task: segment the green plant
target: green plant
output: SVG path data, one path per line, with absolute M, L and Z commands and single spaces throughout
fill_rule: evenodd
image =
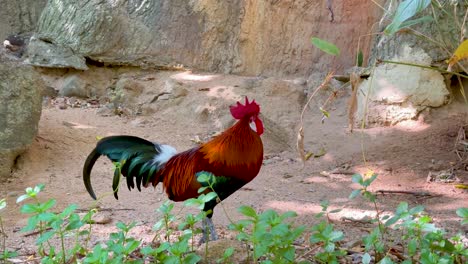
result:
M 457 209 L 456 213 L 460 218 L 461 216 L 462 220 L 461 224 L 464 225 L 468 224 L 468 208 L 466 207 L 462 208 Z
M 292 243 L 305 231 L 305 226 L 300 226 L 295 228 L 290 224 L 285 221 L 298 215 L 294 212 L 289 211 L 281 215 L 271 209 L 259 214 L 252 208 L 248 206 L 241 206 L 238 211 L 248 218 L 230 224 L 229 228 L 238 232 L 237 239 L 251 245 L 253 249 L 252 260 L 255 264 L 260 259 L 264 263 L 293 263 L 295 259 L 296 250 Z
M 55 213 L 50 211 L 56 204 L 56 199 L 50 199 L 45 202 L 41 203 L 37 196 L 44 188 L 44 184 L 39 184 L 33 188 L 28 187 L 25 194 L 17 198 L 17 204 L 32 198 L 34 202 L 25 204 L 21 208 L 21 212 L 25 214 L 30 214 L 27 226 L 22 229 L 23 232 L 29 232 L 37 230 L 39 236 L 36 242 L 39 248 L 39 254 L 43 257 L 42 262 L 47 263 L 66 263 L 73 258 L 79 253 L 83 253 L 85 250 L 79 242 L 80 237 L 85 236 L 89 238 L 90 230 L 80 230 L 81 227 L 90 222 L 94 211 L 92 210 L 82 217 L 75 213 L 77 206 L 72 204 L 67 207 L 60 213 Z M 71 249 L 67 249 L 65 245 L 65 237 L 74 237 L 74 245 Z M 60 244 L 58 252 L 52 244 L 51 238 L 58 237 Z
M 410 208 L 407 202 L 400 203 L 392 217 L 388 216 L 380 217 L 377 205 L 376 195 L 368 190 L 371 183 L 376 179 L 377 175 L 372 173 L 367 179 L 358 174 L 353 176 L 353 182 L 360 184 L 361 187 L 351 193 L 350 199 L 360 195 L 373 203 L 376 211 L 376 216 L 374 220 L 378 225 L 367 235 L 363 237 L 363 241 L 366 251 L 363 259 L 363 263 L 370 263 L 371 258 L 369 252 L 374 252 L 375 260 L 379 263 L 393 263 L 388 253 L 388 249 L 393 247 L 393 242 L 384 235 L 390 232 L 390 227 L 395 232 L 399 232 L 398 236 L 401 237 L 403 248 L 406 248 L 404 263 L 413 263 L 415 262 L 428 264 L 431 263 L 462 263 L 468 256 L 468 249 L 465 248 L 460 235 L 449 238 L 447 238 L 445 232 L 434 225 L 430 216 L 425 213 L 423 205 Z M 459 208 L 456 213 L 463 218 L 467 217 L 466 212 L 463 208 Z
M 463 244 L 459 236 L 455 236 L 449 239 L 445 236 L 445 232 L 434 225 L 430 216 L 424 213 L 424 206 L 417 206 L 413 208 L 409 208 L 408 203 L 402 202 L 397 208 L 395 214 L 385 222 L 385 226 L 391 226 L 402 233 L 402 239 L 407 243 L 407 249 L 406 254 L 409 258 L 408 263 L 412 261 L 418 261 L 422 263 L 462 263 L 461 258 L 468 256 L 468 249 L 463 249 Z
M 112 233 L 105 243 L 97 245 L 88 252 L 87 244 L 91 235 L 91 224 L 88 229 L 83 226 L 92 222 L 91 218 L 96 210 L 91 210 L 81 218 L 75 213 L 77 207 L 72 204 L 59 213 L 50 212 L 56 203 L 53 198 L 43 202 L 39 202 L 38 195 L 43 189 L 45 185 L 39 185 L 33 188 L 27 188 L 26 193 L 18 198 L 16 202 L 22 202 L 27 199 L 33 199 L 33 203 L 25 204 L 21 207 L 21 211 L 30 215 L 27 226 L 22 231 L 37 231 L 39 235 L 37 242 L 42 263 L 68 263 L 72 262 L 113 264 L 120 263 L 143 263 L 148 262 L 181 264 L 198 262 L 203 258 L 194 252 L 194 236 L 201 231 L 195 226 L 207 215 L 202 210 L 205 204 L 218 196 L 214 192 L 204 193 L 198 198 L 187 201 L 185 206 L 194 206 L 201 210 L 197 215 L 189 214 L 180 219 L 173 214 L 174 204 L 169 202 L 162 204 L 158 211 L 164 215 L 154 226 L 155 231 L 164 233 L 157 247 L 147 246 L 141 248 L 141 241 L 128 235 L 136 223 L 125 224 L 121 222 L 116 224 L 117 232 Z M 398 242 L 404 249 L 402 263 L 421 263 L 425 264 L 438 263 L 466 263 L 468 256 L 468 250 L 463 243 L 462 235 L 448 237 L 444 231 L 434 225 L 422 206 L 411 207 L 405 202 L 401 202 L 392 216 L 385 216 L 373 221 L 378 224 L 369 234 L 363 237 L 364 251 L 361 263 L 371 263 L 373 255 L 375 263 L 394 263 L 389 252 Z M 229 228 L 237 233 L 237 239 L 248 245 L 248 259 L 254 263 L 295 263 L 299 262 L 294 243 L 305 234 L 306 226 L 294 227 L 291 222 L 297 214 L 293 212 L 279 213 L 272 210 L 267 210 L 261 213 L 248 206 L 240 206 L 239 211 L 245 218 L 230 224 Z M 339 263 L 347 251 L 340 244 L 345 235 L 342 231 L 336 230 L 329 220 L 329 215 L 340 210 L 329 210 L 329 201 L 321 201 L 322 210 L 316 216 L 325 219 L 312 227 L 309 241 L 314 252 L 313 261 L 321 263 Z M 360 188 L 352 193 L 351 197 L 362 196 L 373 203 L 377 209 L 377 196 L 368 189 L 377 176 L 371 173 L 369 177 L 353 176 L 353 181 L 359 184 Z M 2 220 L 0 216 L 1 246 L 0 262 L 16 256 L 16 252 L 11 252 L 5 249 L 5 237 Z M 204 185 L 199 192 L 205 192 L 214 187 L 215 179 L 208 172 L 199 175 Z M 234 248 L 228 247 L 216 263 L 229 263 L 235 252 Z M 462 218 L 462 224 L 467 224 L 468 208 L 459 208 L 456 213 Z M 70 237 L 75 239 L 72 247 L 66 247 L 64 241 Z M 7 206 L 3 198 L 0 202 L 0 212 Z M 169 236 L 177 231 L 182 234 L 177 237 Z M 400 239 L 391 240 L 391 234 Z M 57 241 L 59 246 L 55 247 Z
M 200 233 L 199 229 L 195 228 L 195 225 L 201 221 L 207 215 L 202 210 L 198 215 L 187 214 L 182 222 L 178 224 L 178 229 L 182 231 L 182 235 L 177 238 L 177 241 L 173 242 L 170 241 L 170 235 L 176 231 L 173 227 L 176 221 L 176 216 L 172 212 L 175 204 L 168 202 L 164 202 L 158 210 L 164 217 L 153 226 L 153 230 L 158 231 L 164 231 L 164 240 L 157 249 L 148 246 L 141 249 L 142 253 L 146 256 L 163 263 L 196 263 L 202 258 L 193 252 L 194 248 L 195 234 Z M 204 204 L 203 199 L 200 198 L 189 201 L 188 204 L 196 205 L 203 208 Z M 154 242 L 158 236 L 159 232 L 152 241 Z
M 364 198 L 368 200 L 373 203 L 376 214 L 374 221 L 378 223 L 377 227 L 368 235 L 363 238 L 363 241 L 367 251 L 373 250 L 375 258 L 379 261 L 379 260 L 383 259 L 387 248 L 384 242 L 386 230 L 384 225 L 381 220 L 375 194 L 368 190 L 368 188 L 377 177 L 377 173 L 369 172 L 365 178 L 359 174 L 354 174 L 352 177 L 352 181 L 360 185 L 361 187 L 355 190 L 354 189 L 348 198 L 352 199 L 360 195 Z
M 338 263 L 339 258 L 345 255 L 345 250 L 339 248 L 338 244 L 344 237 L 344 233 L 341 231 L 335 230 L 333 225 L 330 224 L 330 220 L 329 215 L 335 213 L 340 212 L 342 209 L 337 209 L 328 211 L 329 201 L 325 200 L 320 202 L 320 205 L 322 208 L 321 212 L 316 215 L 316 218 L 321 218 L 325 217 L 327 221 L 321 221 L 319 224 L 315 225 L 311 228 L 312 234 L 309 240 L 315 247 L 319 247 L 322 249 L 317 252 L 314 257 L 316 261 L 323 263 Z
M 173 232 L 174 231 L 170 226 L 170 225 L 175 219 L 175 215 L 171 214 L 174 207 L 174 204 L 168 201 L 166 201 L 156 210 L 163 214 L 163 218 L 154 224 L 153 229 L 154 231 L 158 231 L 162 229 L 164 227 L 165 231 L 164 240 L 169 241 L 170 236 Z M 157 237 L 159 233 L 157 233 L 153 240 L 154 242 Z
M 325 221 L 321 221 L 319 224 L 312 227 L 312 235 L 310 238 L 310 242 L 313 244 L 317 244 L 321 246 L 322 250 L 315 254 L 314 258 L 321 263 L 339 263 L 338 258 L 345 255 L 346 251 L 338 248 L 338 242 L 344 238 L 344 235 L 342 231 L 335 230 L 333 225 L 328 223 Z
M 234 249 L 233 247 L 229 247 L 227 248 L 226 248 L 223 254 L 224 255 L 215 262 L 219 263 L 230 263 L 230 260 L 234 253 Z
M 168 202 L 163 203 L 158 210 L 164 216 L 153 226 L 153 230 L 158 231 L 164 231 L 164 235 L 165 241 L 157 248 L 145 247 L 141 250 L 143 254 L 164 263 L 196 263 L 202 258 L 193 252 L 195 247 L 195 235 L 201 233 L 200 229 L 195 227 L 199 223 L 206 217 L 208 212 L 202 211 L 206 203 L 210 202 L 218 196 L 215 192 L 202 193 L 209 189 L 214 190 L 213 186 L 216 180 L 213 174 L 206 172 L 201 172 L 197 174 L 197 179 L 203 186 L 198 191 L 200 194 L 198 198 L 192 198 L 185 201 L 183 205 L 195 207 L 201 211 L 195 215 L 188 213 L 178 225 L 178 231 L 182 231 L 182 234 L 175 243 L 170 241 L 170 235 L 177 230 L 172 229 L 176 221 L 176 217 L 172 212 L 175 204 Z M 207 244 L 206 242 L 205 255 L 207 255 Z M 159 236 L 157 234 L 153 241 Z
M 320 202 L 320 205 L 322 208 L 321 212 L 315 215 L 317 216 L 314 217 L 318 218 L 322 218 L 321 217 L 325 216 L 328 222 L 330 222 L 330 220 L 329 215 L 332 214 L 337 213 L 341 211 L 341 209 L 337 209 L 329 211 L 328 212 L 329 202 L 328 200 L 324 200 Z
M 103 248 L 100 244 L 96 245 L 91 252 L 87 254 L 83 260 L 84 263 L 129 263 L 143 263 L 143 260 L 131 259 L 131 254 L 136 251 L 139 246 L 140 246 L 141 242 L 132 237 L 128 236 L 130 230 L 135 227 L 136 223 L 134 222 L 127 225 L 119 221 L 116 225 L 118 229 L 118 232 L 112 233 L 111 232 L 109 240 L 105 243 L 107 247 Z

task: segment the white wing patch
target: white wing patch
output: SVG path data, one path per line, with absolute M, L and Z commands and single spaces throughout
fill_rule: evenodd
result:
M 158 143 L 157 147 L 155 146 L 156 149 L 158 146 L 160 149 L 160 154 L 155 156 L 153 159 L 153 163 L 157 163 L 162 164 L 166 163 L 170 158 L 174 156 L 177 152 L 175 148 L 169 145 L 159 145 Z

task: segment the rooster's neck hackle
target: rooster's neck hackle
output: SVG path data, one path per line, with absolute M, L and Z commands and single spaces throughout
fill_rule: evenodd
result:
M 240 120 L 233 126 L 217 137 L 203 145 L 200 149 L 208 163 L 212 164 L 219 170 L 217 175 L 234 176 L 247 182 L 254 178 L 259 172 L 263 158 L 263 145 L 259 135 L 249 127 L 249 118 L 244 118 Z

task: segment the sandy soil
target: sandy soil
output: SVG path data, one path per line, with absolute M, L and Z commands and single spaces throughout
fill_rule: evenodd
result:
M 340 230 L 344 230 L 348 240 L 356 240 L 355 235 L 368 232 L 373 226 L 346 219 L 362 219 L 375 214 L 372 205 L 359 198 L 349 201 L 348 196 L 356 185 L 351 182 L 351 177 L 354 172 L 365 173 L 369 168 L 379 175 L 370 190 L 409 191 L 428 195 L 424 196 L 400 193 L 378 195 L 378 203 L 383 214 L 391 213 L 401 201 L 408 201 L 410 206 L 423 205 L 436 224 L 453 233 L 460 231 L 467 235 L 467 227 L 462 228 L 455 212 L 456 208 L 468 206 L 468 191 L 455 188 L 453 183 L 426 182 L 429 171 L 438 171 L 450 168 L 459 160 L 453 151 L 456 136 L 461 126 L 466 125 L 466 106 L 457 103 L 427 112 L 418 121 L 409 121 L 393 127 L 373 128 L 348 133 L 346 117 L 346 96 L 340 96 L 330 107 L 331 117 L 322 124 L 319 111 L 308 111 L 305 126 L 305 145 L 308 150 L 316 152 L 323 148 L 326 152 L 323 156 L 311 159 L 303 166 L 294 149 L 295 136 L 293 132 L 297 127 L 298 110 L 283 115 L 289 127 L 289 139 L 282 143 L 291 147 L 282 149 L 266 145 L 270 140 L 265 140 L 266 155 L 265 162 L 260 173 L 252 182 L 222 203 L 231 219 L 241 219 L 235 208 L 245 204 L 260 210 L 271 208 L 280 211 L 295 210 L 298 214 L 297 223 L 312 225 L 318 221 L 313 216 L 320 211 L 320 201 L 329 199 L 332 209 L 343 208 L 341 212 L 330 216 Z M 83 186 L 81 172 L 84 160 L 96 143 L 96 137 L 117 134 L 130 134 L 173 145 L 180 151 L 194 146 L 194 137 L 204 139 L 219 131 L 222 126 L 213 124 L 213 117 L 202 121 L 188 117 L 173 118 L 181 113 L 172 114 L 163 111 L 145 115 L 130 116 L 103 115 L 100 108 L 85 107 L 61 109 L 55 104 L 47 104 L 43 110 L 38 135 L 31 148 L 20 160 L 18 168 L 7 182 L 0 186 L 0 197 L 7 197 L 8 208 L 1 212 L 8 236 L 7 243 L 9 248 L 20 250 L 21 255 L 33 254 L 35 236 L 27 236 L 19 230 L 26 224 L 27 216 L 21 214 L 15 200 L 27 187 L 42 183 L 47 185 L 40 199 L 57 198 L 57 211 L 73 202 L 81 209 L 88 209 L 96 204 L 90 197 Z M 138 221 L 134 234 L 146 241 L 153 239 L 151 228 L 161 215 L 155 211 L 167 198 L 160 188 L 129 192 L 126 188 L 121 188 L 118 201 L 111 196 L 112 167 L 108 160 L 101 159 L 93 172 L 93 185 L 98 195 L 108 194 L 97 203 L 104 209 L 101 213 L 110 218 L 111 223 L 94 226 L 93 242 L 105 240 L 118 221 Z M 263 115 L 268 118 L 275 108 L 301 108 L 298 101 L 285 96 L 282 101 L 270 99 L 275 95 L 253 90 L 249 92 L 264 107 Z M 195 90 L 190 90 L 187 98 L 197 93 L 221 86 L 234 87 L 236 83 L 243 83 L 247 77 L 221 76 L 209 82 L 198 83 L 193 79 L 189 83 Z M 214 221 L 222 237 L 233 237 L 226 227 L 229 222 L 222 207 L 218 206 L 214 213 Z M 228 103 L 219 103 L 212 116 L 227 116 L 228 109 L 223 107 Z M 468 172 L 461 168 L 455 172 L 460 182 L 468 183 Z M 162 82 L 160 78 L 152 79 L 145 73 L 131 73 L 127 76 L 140 76 L 153 81 L 152 86 Z M 181 216 L 192 209 L 184 208 L 178 204 L 175 211 Z M 182 102 L 177 107 L 182 109 L 188 105 Z M 177 73 L 165 73 L 169 76 Z M 203 100 L 196 96 L 194 100 Z

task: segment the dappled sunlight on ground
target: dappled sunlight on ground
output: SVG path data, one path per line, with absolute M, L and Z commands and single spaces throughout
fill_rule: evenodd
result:
M 186 81 L 199 81 L 201 82 L 210 81 L 220 77 L 222 75 L 212 74 L 205 74 L 207 75 L 199 74 L 195 74 L 190 71 L 186 71 L 184 72 L 175 74 L 170 77 L 177 80 Z

